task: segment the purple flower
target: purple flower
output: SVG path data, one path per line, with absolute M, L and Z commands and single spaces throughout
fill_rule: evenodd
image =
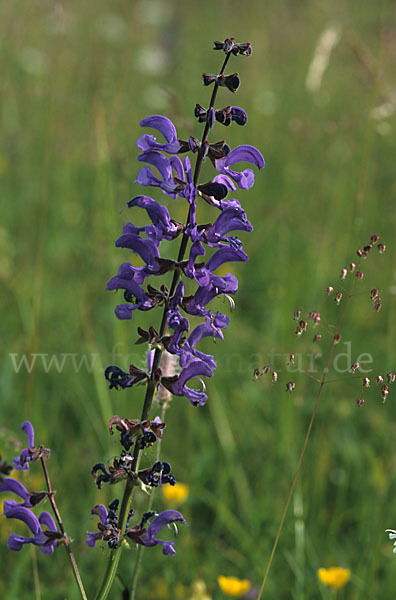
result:
M 204 375 L 210 377 L 213 375 L 212 370 L 203 360 L 195 359 L 188 364 L 188 366 L 183 369 L 179 376 L 169 377 L 162 377 L 161 384 L 173 394 L 177 396 L 186 396 L 194 406 L 201 406 L 205 404 L 207 399 L 207 396 L 205 392 L 205 385 L 199 376 Z M 190 388 L 185 384 L 192 378 L 198 378 L 201 382 L 203 386 L 203 391 L 191 388 Z
M 34 430 L 32 425 L 29 421 L 25 421 L 22 425 L 22 429 L 26 435 L 27 439 L 28 447 L 23 450 L 22 451 L 19 457 L 13 459 L 13 465 L 16 470 L 27 470 L 29 467 L 29 462 L 36 459 L 33 451 L 34 447 Z
M 140 543 L 148 548 L 159 544 L 163 547 L 162 552 L 165 555 L 174 555 L 176 551 L 175 552 L 174 546 L 175 542 L 162 540 L 156 537 L 160 530 L 164 527 L 173 524 L 175 528 L 175 532 L 177 533 L 176 522 L 187 524 L 182 514 L 174 510 L 168 510 L 161 513 L 154 518 L 147 530 L 140 538 Z
M 249 162 L 259 168 L 263 168 L 266 165 L 264 159 L 259 151 L 255 147 L 248 145 L 244 145 L 236 147 L 223 158 L 215 160 L 215 166 L 218 172 L 231 177 L 237 184 L 240 189 L 248 189 L 252 187 L 254 183 L 254 172 L 250 169 L 246 169 L 240 172 L 234 171 L 230 169 L 230 166 L 240 162 Z
M 211 274 L 206 278 L 206 273 L 205 278 L 207 282 L 205 285 L 200 286 L 194 296 L 183 300 L 183 305 L 184 309 L 188 314 L 200 316 L 206 316 L 210 312 L 204 308 L 219 294 L 233 294 L 237 292 L 238 286 L 238 282 L 235 276 L 229 273 L 226 276 L 222 277 Z
M 23 485 L 23 484 L 16 480 L 12 478 L 4 478 L 0 483 L 0 492 L 10 492 L 18 495 L 23 501 L 23 503 L 19 503 L 18 506 L 27 507 L 32 508 L 31 499 L 31 495 Z
M 128 202 L 128 207 L 140 207 L 146 210 L 153 224 L 162 234 L 162 238 L 170 240 L 174 239 L 180 233 L 181 229 L 180 225 L 175 223 L 170 217 L 168 209 L 160 204 L 150 197 L 141 195 L 134 198 Z
M 100 522 L 105 530 L 108 525 L 108 511 L 104 505 L 100 504 L 95 506 L 91 511 L 92 514 L 96 514 L 100 518 Z M 86 542 L 90 547 L 94 547 L 98 540 L 102 539 L 103 535 L 103 530 L 100 530 L 96 532 L 86 532 L 87 538 Z
M 152 150 L 159 150 L 167 152 L 171 154 L 176 154 L 180 149 L 181 145 L 177 137 L 176 129 L 173 123 L 167 118 L 161 115 L 153 115 L 143 119 L 140 123 L 140 126 L 145 127 L 150 127 L 159 131 L 164 137 L 167 143 L 158 143 L 153 135 L 145 134 L 138 139 L 136 143 L 139 149 L 144 152 Z
M 136 309 L 143 310 L 149 310 L 153 307 L 153 303 L 149 296 L 145 293 L 135 279 L 136 275 L 136 269 L 129 263 L 124 263 L 119 267 L 118 275 L 110 279 L 107 285 L 107 290 L 113 290 L 124 289 L 126 294 L 125 297 L 127 301 L 132 303 L 118 305 L 115 310 L 115 313 L 118 319 L 123 320 L 132 318 L 132 311 Z M 129 245 L 133 245 L 131 241 Z M 150 240 L 143 240 L 147 242 Z
M 28 526 L 33 534 L 33 537 L 24 537 L 17 534 L 11 534 L 8 539 L 8 546 L 9 550 L 20 551 L 25 543 L 30 543 L 39 546 L 43 553 L 53 553 L 55 547 L 62 536 L 57 530 L 55 523 L 51 515 L 45 511 L 41 513 L 38 519 L 32 511 L 12 501 L 6 501 L 4 504 L 4 513 L 7 518 L 12 518 L 20 520 Z M 46 526 L 48 530 L 42 528 L 42 524 Z

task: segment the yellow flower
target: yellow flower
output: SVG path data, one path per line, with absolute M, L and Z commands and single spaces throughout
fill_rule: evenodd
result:
M 184 502 L 187 498 L 189 493 L 189 489 L 187 485 L 182 483 L 176 483 L 176 485 L 174 486 L 167 485 L 162 488 L 163 497 L 166 502 L 170 504 L 180 504 Z
M 350 570 L 339 567 L 331 567 L 327 569 L 323 568 L 318 569 L 317 574 L 320 581 L 324 584 L 330 587 L 336 588 L 340 588 L 346 584 L 350 577 Z
M 251 585 L 249 580 L 242 580 L 235 577 L 228 577 L 221 575 L 218 578 L 218 583 L 221 589 L 227 596 L 234 597 L 239 597 L 245 594 L 249 589 Z

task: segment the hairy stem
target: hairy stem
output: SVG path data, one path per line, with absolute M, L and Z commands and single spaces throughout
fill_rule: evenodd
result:
M 52 488 L 46 463 L 44 457 L 40 457 L 48 492 L 48 497 L 56 520 L 60 531 L 63 536 L 63 542 L 68 554 L 68 557 L 70 561 L 75 579 L 80 592 L 80 594 L 83 600 L 87 600 L 87 598 L 77 565 L 74 555 L 71 549 L 68 536 L 66 534 L 60 514 L 54 497 L 55 493 Z

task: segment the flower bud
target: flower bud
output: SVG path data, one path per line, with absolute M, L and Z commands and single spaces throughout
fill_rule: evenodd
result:
M 370 293 L 370 297 L 373 301 L 378 295 L 378 289 L 373 288 Z
M 362 280 L 364 276 L 364 273 L 360 271 L 356 271 L 356 275 L 355 273 L 356 278 L 359 278 L 357 279 Z
M 347 270 L 346 268 L 342 268 L 341 271 L 340 276 L 343 281 L 346 278 L 347 274 Z
M 377 249 L 378 247 L 378 251 L 381 255 L 382 254 L 386 251 L 386 245 L 381 243 L 382 244 L 378 244 Z
M 300 320 L 299 323 L 299 325 L 303 331 L 306 331 L 307 329 L 307 325 L 308 325 L 306 321 L 304 320 Z
M 364 400 L 363 398 L 358 398 L 356 401 L 356 403 L 358 407 L 363 405 L 365 401 Z
M 381 299 L 378 295 L 373 301 L 373 307 L 376 312 L 379 312 L 382 306 L 381 301 Z
M 388 383 L 394 384 L 393 383 L 395 382 L 396 376 L 395 374 L 390 372 L 390 373 L 387 374 Z
M 334 299 L 337 305 L 339 305 L 341 301 L 343 294 L 340 292 L 338 292 L 335 297 L 335 299 Z
M 383 402 L 385 402 L 388 396 L 389 392 L 388 386 L 384 384 L 384 385 L 381 386 L 381 393 L 383 400 Z
M 380 375 L 379 375 L 376 377 L 376 381 L 377 385 L 382 385 L 383 383 L 383 377 Z
M 301 311 L 300 310 L 296 310 L 294 313 L 294 320 L 296 320 L 296 321 L 300 319 L 301 315 Z
M 321 340 L 322 336 L 321 334 L 316 334 L 313 339 L 313 342 L 319 342 Z
M 372 244 L 376 244 L 378 242 L 379 238 L 379 236 L 377 235 L 371 235 L 370 240 L 370 241 Z
M 326 292 L 327 296 L 330 296 L 334 290 L 335 289 L 331 286 L 329 286 L 328 288 L 327 286 Z
M 295 360 L 295 356 L 292 352 L 292 354 L 290 354 L 289 358 L 289 362 L 290 364 L 294 364 Z
M 254 370 L 253 375 L 254 379 L 256 379 L 257 381 L 257 379 L 261 374 L 259 369 L 257 368 L 255 369 Z
M 356 266 L 357 265 L 353 262 L 351 262 L 349 266 L 351 272 L 353 272 L 355 270 Z
M 370 379 L 368 377 L 364 377 L 362 382 L 363 386 L 364 387 L 369 388 L 370 386 Z
M 333 336 L 334 343 L 337 344 L 340 342 L 341 338 L 340 333 L 339 335 L 338 333 Z
M 289 381 L 286 385 L 286 391 L 293 392 L 295 389 L 295 383 L 291 381 Z
M 356 253 L 359 258 L 363 257 L 363 251 L 360 249 L 359 248 L 356 252 Z
M 268 374 L 270 372 L 270 368 L 267 364 L 265 367 L 264 365 L 262 372 L 263 370 L 263 374 Z
M 354 373 L 359 369 L 360 365 L 360 363 L 358 362 L 356 362 L 351 365 L 350 370 L 353 374 Z
M 275 383 L 277 382 L 278 378 L 278 373 L 275 371 L 273 371 L 272 376 L 272 382 Z

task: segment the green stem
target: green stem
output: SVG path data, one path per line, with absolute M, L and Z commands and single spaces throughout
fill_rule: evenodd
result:
M 74 555 L 71 549 L 68 536 L 66 534 L 60 514 L 54 498 L 55 491 L 53 491 L 47 467 L 43 456 L 40 457 L 48 492 L 48 497 L 56 520 L 58 524 L 59 529 L 63 536 L 63 542 L 67 552 L 72 568 L 73 574 L 80 592 L 81 597 L 83 600 L 87 600 L 87 598 L 77 565 Z
M 145 546 L 139 545 L 133 573 L 129 587 L 130 591 L 130 600 L 135 600 L 135 595 L 137 586 L 137 582 L 140 569 L 141 562 L 144 549 Z M 151 510 L 154 498 L 155 490 L 153 489 L 149 497 L 149 500 L 147 506 L 147 513 Z M 161 414 L 160 416 L 161 422 L 165 422 L 166 407 L 167 409 L 168 403 L 166 402 L 162 406 Z M 159 442 L 156 449 L 156 461 L 159 461 L 161 453 L 161 442 Z
M 105 600 L 110 592 L 117 570 L 121 555 L 122 547 L 121 543 L 117 548 L 111 551 L 101 586 L 94 600 Z M 143 408 L 141 417 L 141 421 L 148 419 L 156 386 L 154 376 L 160 364 L 163 349 L 158 347 L 155 351 L 151 373 L 147 385 Z M 122 500 L 119 518 L 119 529 L 124 533 L 132 500 L 133 489 L 136 483 L 136 479 L 128 479 Z M 197 186 L 203 161 L 203 155 L 200 150 L 197 155 L 193 178 L 194 186 Z M 139 468 L 142 452 L 135 443 L 131 471 L 136 474 Z M 184 258 L 188 243 L 189 236 L 185 233 L 183 234 L 177 260 L 180 263 Z M 174 273 L 169 293 L 169 299 L 173 298 L 180 276 L 180 270 L 176 269 Z M 161 339 L 165 333 L 167 322 L 167 316 L 169 305 L 169 300 L 165 305 L 159 333 Z M 209 108 L 213 108 L 216 98 L 219 85 L 216 80 L 210 101 Z M 206 123 L 203 134 L 201 144 L 202 149 L 210 131 L 209 123 Z M 230 53 L 228 53 L 224 61 L 219 75 L 223 73 L 230 57 Z M 191 219 L 191 207 L 190 207 L 185 229 L 189 226 Z M 137 575 L 139 564 L 135 568 L 134 578 L 135 576 L 134 586 L 136 586 Z

